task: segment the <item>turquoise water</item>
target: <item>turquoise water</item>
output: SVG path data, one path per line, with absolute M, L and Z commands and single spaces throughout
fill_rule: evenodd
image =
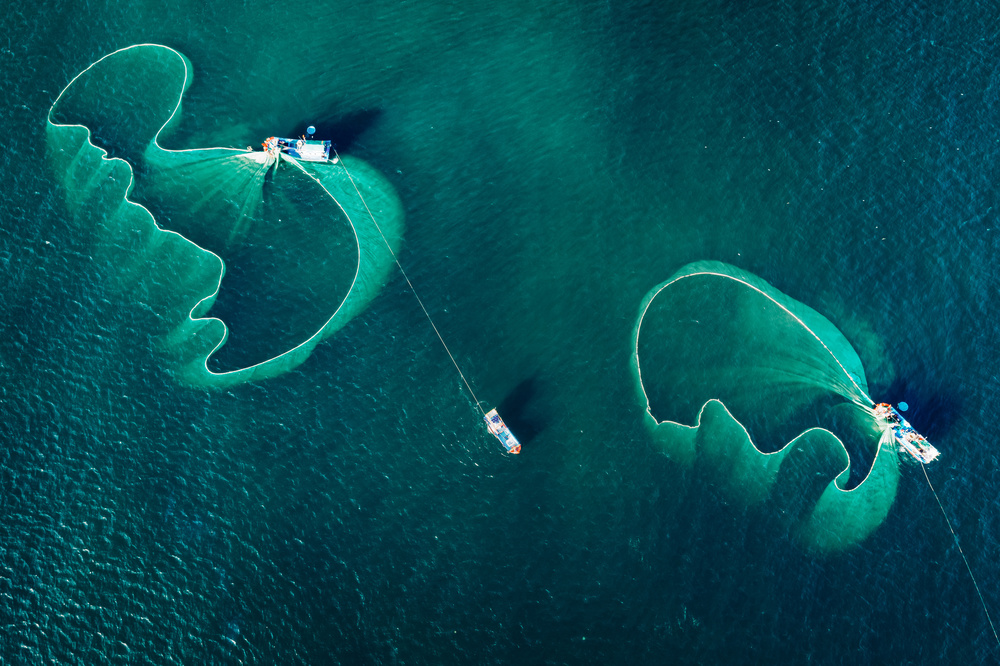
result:
M 953 542 L 918 469 L 906 468 L 886 523 L 857 548 L 831 558 L 801 550 L 775 515 L 727 505 L 709 470 L 672 463 L 651 441 L 629 369 L 631 335 L 644 294 L 690 261 L 713 259 L 741 267 L 830 319 L 858 351 L 874 399 L 907 400 L 909 418 L 944 454 L 930 471 L 992 609 L 998 609 L 997 458 L 988 435 L 997 383 L 996 250 L 997 32 L 990 7 L 954 3 L 739 5 L 731 3 L 256 3 L 91 3 L 72 8 L 15 1 L 1 9 L 8 39 L 0 41 L 1 113 L 9 142 L 2 154 L 0 397 L 0 661 L 7 663 L 708 663 L 993 663 L 998 651 Z M 314 122 L 391 181 L 405 209 L 406 227 L 400 258 L 480 399 L 500 409 L 525 446 L 520 457 L 503 456 L 401 277 L 394 277 L 367 309 L 290 374 L 209 392 L 180 385 L 164 368 L 144 304 L 121 296 L 95 253 L 95 228 L 73 221 L 45 156 L 45 116 L 60 90 L 87 65 L 115 49 L 143 41 L 168 45 L 190 58 L 196 76 L 167 147 L 243 146 Z

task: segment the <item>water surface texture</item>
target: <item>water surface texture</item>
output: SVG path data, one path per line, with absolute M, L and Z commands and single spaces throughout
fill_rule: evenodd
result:
M 908 419 L 943 452 L 929 470 L 991 608 L 1000 614 L 1000 476 L 992 431 L 998 398 L 997 151 L 1000 147 L 1000 37 L 993 7 L 972 3 L 563 2 L 125 2 L 57 3 L 11 0 L 0 9 L 0 118 L 6 134 L 0 193 L 0 663 L 352 664 L 589 663 L 848 664 L 995 663 L 1000 654 L 950 534 L 919 469 L 902 465 L 895 499 L 882 524 L 859 544 L 829 556 L 803 549 L 784 520 L 763 509 L 731 504 L 709 468 L 676 462 L 653 439 L 636 396 L 632 334 L 644 295 L 692 261 L 720 261 L 748 272 L 825 316 L 858 353 L 872 399 L 909 402 Z M 179 121 L 162 140 L 164 150 L 257 145 L 268 135 L 295 135 L 311 123 L 392 185 L 406 218 L 399 258 L 485 408 L 496 405 L 524 445 L 520 456 L 503 455 L 401 276 L 394 272 L 368 305 L 294 369 L 270 379 L 211 389 L 180 382 L 163 359 L 158 310 L 121 288 L 99 216 L 75 214 L 48 156 L 46 115 L 62 89 L 92 62 L 125 46 L 159 43 L 187 56 L 194 72 Z M 232 293 L 232 316 L 257 296 Z M 128 114 L 108 127 L 128 133 Z

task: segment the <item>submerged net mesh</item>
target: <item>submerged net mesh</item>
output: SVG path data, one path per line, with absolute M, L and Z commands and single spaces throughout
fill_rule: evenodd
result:
M 379 234 L 341 164 L 277 164 L 271 154 L 228 148 L 166 150 L 159 144 L 163 132 L 179 120 L 181 98 L 191 82 L 191 65 L 178 51 L 159 45 L 135 45 L 105 56 L 74 78 L 49 110 L 47 133 L 50 158 L 73 216 L 94 231 L 94 256 L 105 264 L 118 294 L 151 310 L 164 356 L 180 379 L 197 385 L 220 386 L 277 375 L 303 363 L 318 342 L 340 329 L 375 297 L 393 270 L 392 250 L 398 250 L 403 232 L 402 208 L 389 183 L 366 163 L 346 157 L 352 175 L 383 230 Z
M 874 417 L 861 362 L 846 338 L 824 317 L 750 274 L 719 262 L 700 262 L 688 265 L 646 295 L 634 333 L 633 367 L 653 435 L 669 454 L 688 465 L 699 459 L 715 472 L 720 486 L 732 497 L 746 504 L 770 502 L 789 520 L 805 545 L 821 550 L 839 550 L 860 542 L 883 522 L 894 499 L 898 482 L 898 460 L 891 444 L 880 443 L 882 431 Z M 861 483 L 849 490 L 850 460 L 843 440 L 875 453 L 871 470 Z

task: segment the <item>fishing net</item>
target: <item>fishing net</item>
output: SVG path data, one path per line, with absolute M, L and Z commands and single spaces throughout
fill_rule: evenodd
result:
M 278 375 L 302 363 L 322 339 L 336 332 L 368 305 L 393 271 L 393 252 L 399 248 L 403 231 L 402 208 L 389 183 L 365 162 L 347 157 L 340 163 L 301 163 L 260 151 L 229 148 L 170 150 L 161 147 L 162 135 L 179 120 L 180 101 L 191 82 L 191 64 L 178 52 L 159 45 L 136 45 L 105 56 L 75 77 L 50 108 L 47 131 L 50 158 L 73 218 L 94 233 L 93 255 L 106 267 L 111 287 L 120 296 L 149 311 L 163 357 L 179 379 L 199 385 L 220 386 Z M 379 226 L 370 217 L 354 186 L 363 194 Z
M 747 505 L 769 502 L 787 518 L 805 545 L 822 550 L 838 550 L 860 542 L 883 522 L 894 499 L 898 482 L 898 461 L 891 445 L 879 442 L 883 432 L 873 415 L 862 363 L 846 338 L 824 317 L 750 274 L 719 262 L 700 262 L 688 265 L 646 295 L 634 333 L 633 367 L 654 436 L 668 454 L 684 463 L 705 465 L 729 496 Z M 853 450 L 868 450 L 873 457 L 871 471 L 856 487 L 848 489 L 851 461 L 843 442 L 850 441 Z

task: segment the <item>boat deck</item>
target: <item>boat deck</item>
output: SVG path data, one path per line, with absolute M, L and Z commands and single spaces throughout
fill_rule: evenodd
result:
M 332 146 L 332 142 L 328 140 L 315 140 L 302 138 L 298 139 L 275 137 L 271 136 L 262 143 L 265 153 L 270 153 L 275 159 L 280 152 L 298 160 L 313 162 L 331 162 L 329 157 Z M 333 162 L 338 161 L 334 158 Z
M 886 403 L 879 403 L 874 410 L 876 417 L 884 420 L 891 429 L 895 440 L 898 444 L 901 451 L 905 452 L 924 464 L 932 462 L 939 457 L 940 452 L 915 430 L 896 408 Z
M 514 454 L 520 453 L 521 448 L 520 444 L 498 414 L 497 409 L 493 409 L 485 415 L 484 419 L 490 431 L 501 443 L 507 452 Z
M 326 141 L 299 139 L 277 138 L 277 144 L 282 152 L 294 158 L 305 161 L 320 162 L 324 162 L 329 161 L 329 155 L 331 147 L 331 141 Z

